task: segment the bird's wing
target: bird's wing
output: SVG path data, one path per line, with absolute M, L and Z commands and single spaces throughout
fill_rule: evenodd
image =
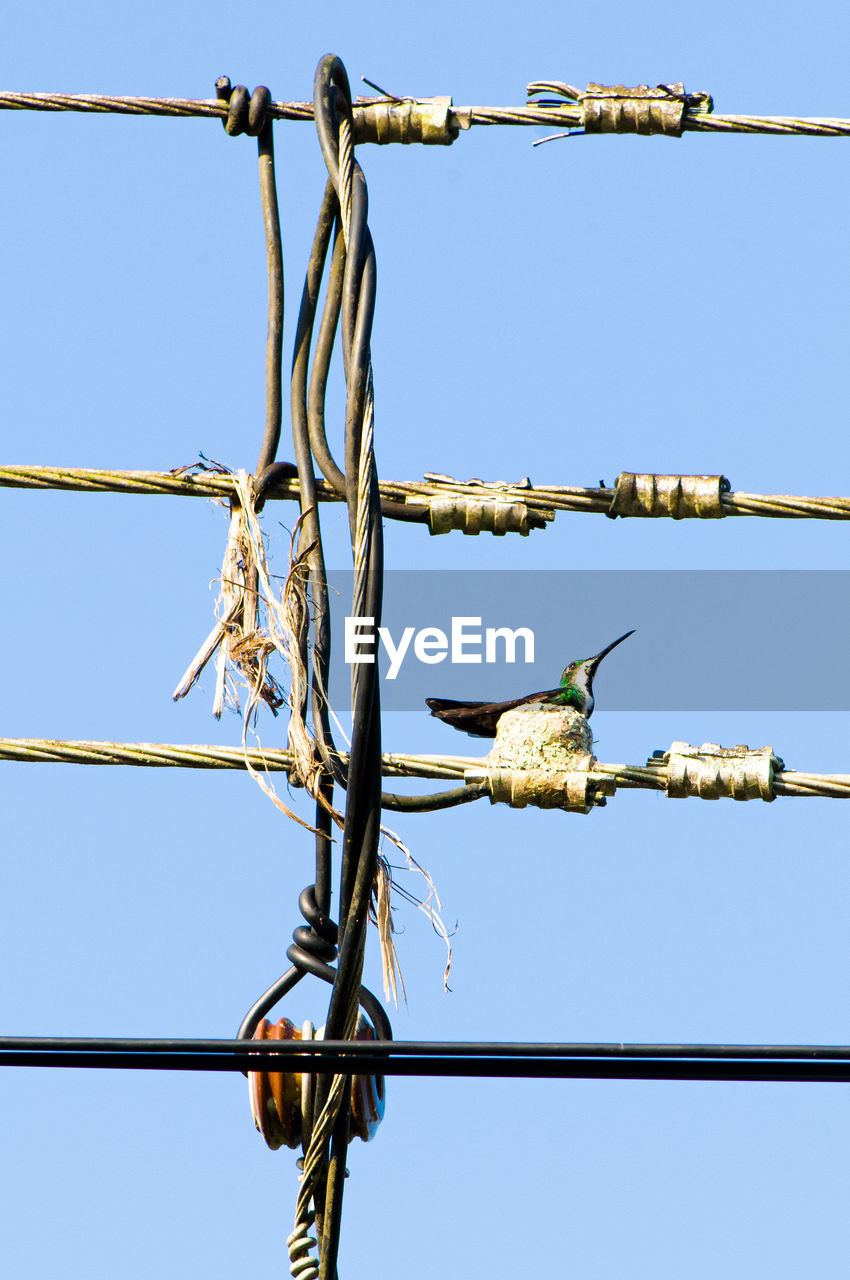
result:
M 432 714 L 438 714 L 442 712 L 471 711 L 494 705 L 482 702 L 475 702 L 457 701 L 448 699 L 430 698 L 426 698 L 426 704 L 432 712 Z
M 491 738 L 495 737 L 498 720 L 505 712 L 529 703 L 544 701 L 559 690 L 547 690 L 512 700 L 492 703 L 484 702 L 465 702 L 446 699 L 429 698 L 425 701 L 433 715 L 458 729 L 466 732 L 472 736 Z

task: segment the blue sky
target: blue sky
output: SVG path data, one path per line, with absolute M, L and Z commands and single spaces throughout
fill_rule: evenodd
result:
M 846 494 L 847 142 L 753 137 L 579 138 L 532 149 L 540 130 L 473 129 L 448 149 L 363 148 L 379 282 L 373 348 L 380 475 L 414 479 L 426 471 L 591 486 L 624 470 L 725 473 L 740 491 Z M 442 947 L 419 912 L 400 906 L 398 943 L 410 1004 L 392 1015 L 397 1038 L 847 1043 L 849 889 L 844 810 L 838 802 L 697 803 L 626 791 L 590 817 L 477 806 L 397 822 L 400 833 L 435 878 L 455 933 L 452 994 L 442 993 Z M 832 1085 L 468 1082 L 390 1081 L 386 1119 L 373 1145 L 351 1147 L 340 1262 L 342 1280 L 438 1271 L 671 1277 L 842 1275 L 845 1269 L 848 1092 Z M 254 145 L 214 122 L 2 113 L 3 458 L 7 462 L 171 469 L 205 456 L 251 468 L 262 434 L 266 282 Z M 310 839 L 276 812 L 246 775 L 4 764 L 1 771 L 6 852 L 0 873 L 0 1023 L 7 1034 L 227 1035 L 280 970 L 312 866 Z M 5 88 L 206 97 L 220 74 L 302 100 L 326 51 L 398 94 L 452 94 L 456 103 L 519 104 L 529 80 L 683 82 L 713 94 L 717 112 L 850 116 L 844 76 L 850 20 L 845 6 L 717 2 L 708 12 L 673 6 L 468 5 L 279 7 L 254 20 L 220 4 L 48 4 L 8 16 L 2 61 Z M 268 1152 L 254 1131 L 241 1077 L 5 1070 L 0 1076 L 2 1251 L 15 1280 L 232 1274 L 247 1259 L 282 1275 L 297 1186 L 293 1155 Z M 203 501 L 2 491 L 4 736 L 238 743 L 239 721 L 211 719 L 211 681 L 178 706 L 169 694 L 210 625 L 227 522 Z M 811 521 L 641 522 L 562 514 L 530 538 L 431 538 L 421 527 L 387 525 L 387 566 L 394 569 L 844 569 L 844 527 Z M 780 684 L 773 710 L 606 711 L 603 666 L 593 724 L 601 759 L 637 762 L 672 741 L 771 744 L 791 769 L 847 773 L 847 713 L 786 712 Z M 325 178 L 313 127 L 294 123 L 276 130 L 290 346 L 304 263 Z M 832 679 L 790 643 L 772 621 L 737 654 L 714 648 L 718 682 L 730 662 L 783 668 L 788 681 Z M 565 595 L 561 619 L 564 662 L 637 625 L 610 600 L 601 626 L 593 602 Z M 386 749 L 476 754 L 479 749 L 421 711 L 386 716 Z M 669 622 L 650 618 L 617 654 L 618 672 L 664 687 Z M 729 607 L 721 588 L 677 621 L 676 644 L 710 656 L 712 631 Z M 327 991 L 306 981 L 279 1012 L 322 1022 Z M 348 566 L 342 508 L 323 510 L 330 564 Z M 284 559 L 293 511 L 277 503 L 265 516 L 273 553 Z M 367 963 L 370 985 L 381 986 L 374 938 Z M 281 724 L 268 721 L 262 740 L 280 742 Z

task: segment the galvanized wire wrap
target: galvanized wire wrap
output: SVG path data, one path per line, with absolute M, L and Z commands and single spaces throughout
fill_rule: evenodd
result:
M 301 1219 L 287 1239 L 290 1262 L 290 1274 L 297 1280 L 318 1280 L 319 1276 L 318 1263 L 310 1251 L 317 1247 L 317 1239 L 309 1234 L 316 1221 L 315 1213 L 310 1212 Z

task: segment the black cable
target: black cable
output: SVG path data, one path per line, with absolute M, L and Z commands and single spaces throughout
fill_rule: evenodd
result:
M 267 86 L 258 86 L 251 94 L 243 84 L 232 87 L 228 76 L 221 76 L 215 84 L 217 98 L 228 103 L 228 116 L 221 122 L 229 136 L 244 134 L 258 138 L 259 176 L 268 272 L 268 319 L 266 361 L 266 419 L 263 438 L 255 473 L 258 489 L 258 510 L 262 505 L 262 496 L 269 483 L 266 471 L 274 461 L 279 443 L 282 418 L 282 350 L 284 303 L 284 285 L 282 247 L 274 159 L 273 117 L 270 112 L 271 94 Z
M 336 978 L 336 970 L 322 960 L 316 953 L 316 942 L 308 951 L 303 937 L 287 949 L 287 957 L 292 963 L 292 967 L 280 978 L 276 980 L 254 1004 L 245 1016 L 237 1033 L 239 1043 L 251 1039 L 259 1023 L 284 996 L 308 973 L 320 978 L 332 986 Z M 361 985 L 358 998 L 361 1006 L 370 1018 L 378 1040 L 392 1043 L 392 1031 L 389 1021 L 379 1000 L 369 989 Z M 301 932 L 300 928 L 295 930 L 296 938 Z
M 343 838 L 339 914 L 340 938 L 339 960 L 326 1019 L 326 1034 L 333 1039 L 347 1033 L 352 1002 L 360 985 L 368 910 L 376 871 L 381 807 L 381 742 L 380 699 L 376 666 L 355 668 L 352 695 L 352 732 Z M 366 221 L 368 206 L 365 182 L 359 164 L 354 161 L 341 301 L 343 354 L 346 361 L 345 480 L 351 539 L 356 571 L 363 566 L 363 597 L 357 600 L 358 609 L 380 624 L 383 571 L 383 534 L 380 496 L 373 474 L 370 481 L 368 525 L 364 532 L 365 546 L 359 546 L 360 462 L 363 418 L 371 380 L 370 340 L 375 301 L 375 257 Z M 321 149 L 342 210 L 338 135 L 343 114 L 351 126 L 351 94 L 345 67 L 331 54 L 320 61 L 314 81 L 314 110 Z M 340 1134 L 347 1129 L 347 1106 L 344 1101 L 336 1119 L 330 1155 L 324 1168 L 325 1219 L 319 1251 L 320 1279 L 332 1280 L 336 1272 L 344 1182 L 344 1159 L 340 1153 Z M 326 1076 L 317 1080 L 313 1115 L 320 1115 L 329 1095 L 330 1079 Z
M 303 545 L 311 547 L 309 558 L 314 629 L 312 700 L 314 734 L 317 744 L 338 785 L 347 787 L 347 773 L 337 753 L 331 730 L 326 697 L 330 676 L 330 611 L 311 450 L 329 483 L 345 498 L 345 478 L 334 461 L 327 442 L 324 420 L 324 396 L 341 304 L 344 250 L 338 219 L 339 202 L 329 176 L 319 213 L 301 298 L 293 356 L 291 388 L 291 417 L 302 512 L 306 512 L 303 528 Z M 383 809 L 406 812 L 427 812 L 475 800 L 487 794 L 486 783 L 413 797 L 382 792 L 381 803 Z M 335 238 L 327 297 L 311 366 L 310 353 L 321 282 L 332 232 Z M 263 474 L 267 484 L 276 473 L 272 467 Z M 279 469 L 290 464 L 274 464 Z
M 833 1061 L 850 1063 L 850 1045 L 729 1044 L 717 1043 L 566 1042 L 370 1041 L 327 1040 L 317 1041 L 261 1041 L 252 1046 L 250 1052 L 284 1057 L 295 1056 L 321 1057 L 329 1053 L 346 1053 L 356 1059 L 380 1053 L 383 1057 L 486 1058 L 593 1058 L 671 1060 Z M 221 1054 L 247 1050 L 242 1040 L 225 1038 L 138 1037 L 0 1036 L 0 1052 L 49 1050 L 77 1052 L 128 1052 L 163 1053 L 178 1050 L 182 1053 Z
M 310 440 L 314 455 L 326 480 L 340 496 L 345 496 L 345 478 L 332 455 L 327 439 L 325 419 L 326 391 L 335 338 L 340 316 L 345 259 L 345 245 L 338 214 L 338 202 L 329 177 L 328 184 L 333 196 L 338 218 L 334 227 L 334 243 L 327 292 L 312 362 L 308 398 L 308 420 Z M 343 354 L 347 363 L 347 352 Z
M 342 1213 L 343 1185 L 346 1174 L 346 1160 L 348 1149 L 351 1106 L 351 1089 L 345 1089 L 342 1095 L 338 1112 L 333 1129 L 325 1190 L 325 1202 L 322 1217 L 322 1233 L 319 1253 L 320 1265 L 320 1280 L 332 1280 L 336 1275 L 336 1262 L 339 1250 Z
M 304 518 L 302 529 L 303 545 L 309 548 L 310 582 L 314 630 L 312 694 L 312 716 L 315 739 L 324 760 L 337 782 L 344 785 L 345 772 L 338 758 L 331 731 L 326 696 L 329 678 L 331 647 L 330 615 L 326 575 L 308 425 L 307 402 L 307 381 L 311 343 L 317 302 L 328 244 L 338 204 L 332 184 L 328 181 L 318 219 L 301 298 L 293 356 L 291 383 L 291 413 L 294 447 L 298 470 L 301 507 Z
M 382 1075 L 557 1079 L 627 1079 L 790 1082 L 850 1082 L 850 1047 L 822 1046 L 522 1044 L 316 1041 L 260 1041 L 247 1048 L 244 1041 L 46 1037 L 5 1037 L 0 1039 L 0 1065 L 110 1069 L 237 1071 L 268 1069 L 303 1070 L 308 1059 L 315 1074 L 335 1072 Z
M 357 977 L 376 863 L 380 804 L 380 712 L 376 669 L 359 667 L 355 673 L 352 712 L 352 745 L 350 750 L 340 889 L 340 963 L 328 1014 L 328 1035 L 341 1032 Z M 371 372 L 370 340 L 375 301 L 375 268 L 373 247 L 367 224 L 368 200 L 362 170 L 355 160 L 342 292 L 342 347 L 346 356 L 346 489 L 353 547 L 356 537 L 362 421 Z M 345 68 L 339 59 L 330 54 L 319 62 L 314 83 L 314 106 L 318 136 L 331 181 L 340 201 L 341 185 L 338 135 L 342 116 L 351 117 L 351 93 Z M 365 551 L 365 612 L 380 622 L 383 567 L 382 527 L 379 495 L 372 491 Z M 363 883 L 368 881 L 364 902 Z
M 428 812 L 453 807 L 480 799 L 489 795 L 489 784 L 485 781 L 480 783 L 469 784 L 457 788 L 435 793 L 408 796 L 395 793 L 382 792 L 381 803 L 383 809 L 405 812 Z
M 333 841 L 331 836 L 332 822 L 329 807 L 333 801 L 334 779 L 326 775 L 319 781 L 319 797 L 316 806 L 316 824 L 317 835 L 315 844 L 316 874 L 314 889 L 314 899 L 317 911 L 329 919 L 331 907 L 331 886 Z
M 237 1032 L 237 1036 L 240 1041 L 251 1039 L 258 1025 L 275 1004 L 287 994 L 301 979 L 304 975 L 304 971 L 298 967 L 292 966 L 284 975 L 273 983 L 254 1004 L 245 1016 Z

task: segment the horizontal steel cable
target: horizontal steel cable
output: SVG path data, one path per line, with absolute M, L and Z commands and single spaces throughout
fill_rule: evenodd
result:
M 196 473 L 120 470 L 93 468 L 10 465 L 0 466 L 0 487 L 69 491 L 182 496 L 229 499 L 237 492 L 234 476 L 209 471 Z M 381 496 L 403 500 L 407 498 L 424 501 L 449 495 L 473 498 L 477 501 L 519 501 L 549 517 L 555 510 L 608 514 L 616 492 L 613 487 L 527 486 L 496 482 L 443 480 L 429 483 L 427 477 L 421 481 L 380 481 Z M 850 497 L 755 494 L 735 490 L 719 497 L 727 516 L 748 516 L 850 520 Z M 285 477 L 274 481 L 264 496 L 268 499 L 298 499 L 298 481 Z M 316 480 L 316 494 L 319 501 L 338 502 L 344 500 L 330 484 Z
M 254 769 L 272 772 L 288 771 L 293 765 L 293 754 L 286 749 L 268 748 L 244 752 L 240 749 L 196 744 L 165 744 L 11 738 L 0 738 L 0 761 L 28 763 L 66 763 L 70 764 L 246 770 L 249 762 Z M 463 779 L 468 771 L 486 767 L 486 758 L 474 757 L 383 753 L 382 758 L 382 775 L 389 777 L 454 780 Z M 777 796 L 805 796 L 850 799 L 850 774 L 818 774 L 776 769 L 772 786 Z M 636 765 L 610 764 L 596 761 L 589 775 L 603 775 L 621 789 L 666 790 L 667 764 Z M 340 751 L 340 759 L 347 765 L 348 756 Z
M 0 95 L 0 109 L 58 112 L 109 113 L 179 117 L 203 117 L 225 120 L 228 114 L 228 103 L 215 99 L 152 98 L 135 96 L 2 91 Z M 683 130 L 696 132 L 737 133 L 833 137 L 850 136 L 850 120 L 837 118 L 733 115 L 695 113 L 684 115 Z M 582 127 L 582 114 L 579 105 L 548 107 L 533 105 L 510 107 L 471 106 L 450 108 L 449 117 L 460 130 L 472 126 L 550 126 L 570 129 Z M 269 103 L 268 114 L 274 120 L 311 121 L 314 115 L 312 102 L 274 102 Z M 388 101 L 380 98 L 357 98 L 353 108 L 355 127 L 359 113 L 372 104 Z

